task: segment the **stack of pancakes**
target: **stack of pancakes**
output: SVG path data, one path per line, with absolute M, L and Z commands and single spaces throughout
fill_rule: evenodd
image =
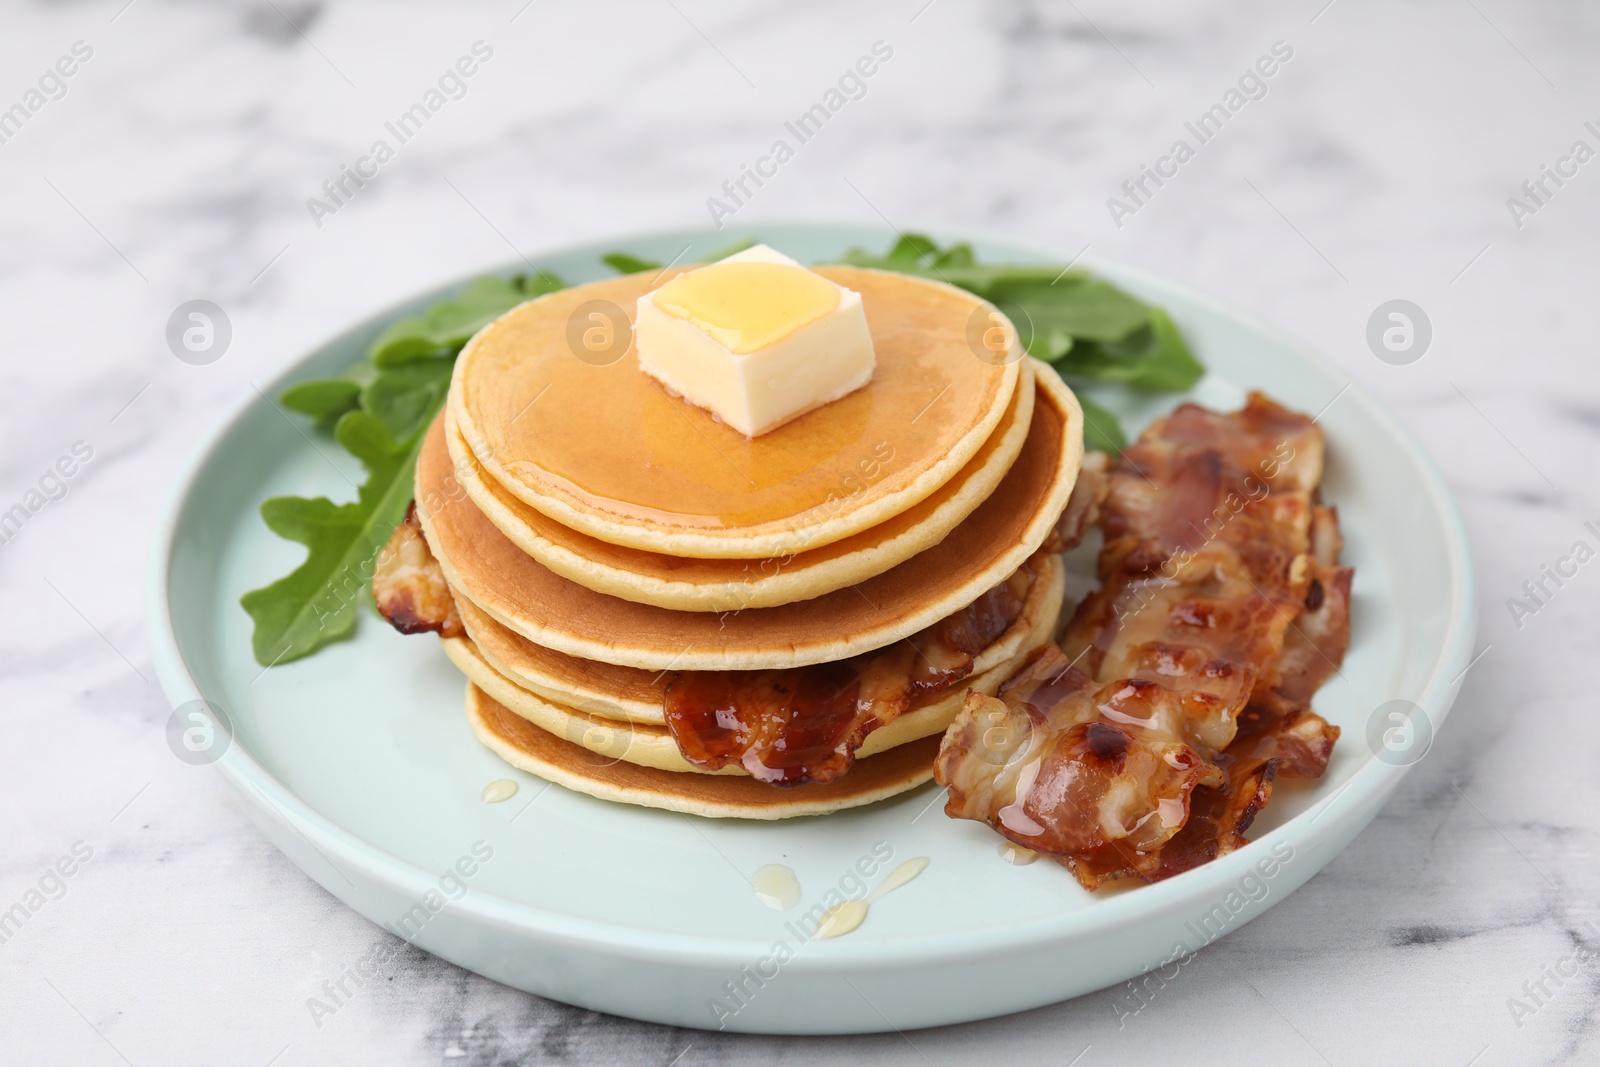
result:
M 992 694 L 1028 651 L 1054 635 L 1063 596 L 1063 571 L 1050 539 L 1075 482 L 1082 454 L 1081 410 L 1053 370 L 1022 356 L 1011 332 L 998 355 L 970 342 L 974 323 L 1001 322 L 983 300 L 944 284 L 866 269 L 822 266 L 818 273 L 861 294 L 877 356 L 870 384 L 752 440 L 669 392 L 641 371 L 627 335 L 607 337 L 644 295 L 674 273 L 631 275 L 552 293 L 514 309 L 478 333 L 458 359 L 446 408 L 429 432 L 417 464 L 415 518 L 453 598 L 461 626 L 446 631 L 445 650 L 468 678 L 467 717 L 481 740 L 514 766 L 596 797 L 711 816 L 767 819 L 828 812 L 889 796 L 929 780 L 940 738 L 970 688 Z M 805 722 L 791 721 L 762 758 L 689 759 L 668 714 L 670 691 L 794 693 L 817 685 L 822 672 L 849 697 L 880 683 L 886 664 L 936 660 L 962 610 L 1004 600 L 1011 610 L 957 666 L 956 680 L 865 718 L 829 752 L 829 768 L 770 766 L 773 752 L 794 751 Z M 709 707 L 707 722 L 729 722 Z

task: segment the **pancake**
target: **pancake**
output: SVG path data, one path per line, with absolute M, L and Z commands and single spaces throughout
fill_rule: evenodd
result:
M 600 765 L 619 760 L 669 771 L 711 774 L 747 774 L 741 766 L 731 764 L 714 771 L 694 767 L 682 757 L 666 725 L 626 721 L 590 714 L 521 687 L 493 667 L 470 638 L 443 638 L 441 643 L 448 657 L 470 682 L 502 706 L 541 729 L 587 750 L 591 764 Z
M 1020 358 L 1000 365 L 978 357 L 968 341 L 969 325 L 991 305 L 954 286 L 889 272 L 833 265 L 817 272 L 860 293 L 877 354 L 871 383 L 753 440 L 667 392 L 640 369 L 633 346 L 608 363 L 590 356 L 579 341 L 586 329 L 614 329 L 624 315 L 631 324 L 637 298 L 680 271 L 628 275 L 551 293 L 509 311 L 473 337 L 456 362 L 448 403 L 452 418 L 490 478 L 523 502 L 567 527 L 612 544 L 679 557 L 763 559 L 791 552 L 795 529 L 808 528 L 808 546 L 821 547 L 873 527 L 916 505 L 957 475 L 990 436 L 1005 413 L 1021 376 Z
M 705 670 L 783 668 L 838 660 L 891 643 L 954 613 L 1006 578 L 1044 542 L 1069 498 L 1082 458 L 1082 414 L 1075 397 L 1050 367 L 1034 364 L 1039 399 L 1024 448 L 995 491 L 939 544 L 861 584 L 796 603 L 741 611 L 734 616 L 670 610 L 609 597 L 560 576 L 521 551 L 476 508 L 453 479 L 442 417 L 431 427 L 417 463 L 417 515 L 429 545 L 452 590 L 513 631 L 542 646 L 582 658 L 648 670 Z
M 533 725 L 469 683 L 466 698 L 467 719 L 478 739 L 513 766 L 557 784 L 600 799 L 715 818 L 775 819 L 826 814 L 879 801 L 930 781 L 940 739 L 933 735 L 860 761 L 850 772 L 828 783 L 778 789 L 744 775 L 682 774 L 609 759 Z
M 1022 448 L 1032 419 L 1036 393 L 1031 366 L 1026 363 L 1006 414 L 987 441 L 955 477 L 916 505 L 876 526 L 819 548 L 811 547 L 819 526 L 803 526 L 792 530 L 788 548 L 778 556 L 764 560 L 683 558 L 610 544 L 571 529 L 522 502 L 487 474 L 447 413 L 445 433 L 455 477 L 469 498 L 516 546 L 558 574 L 592 590 L 635 602 L 686 611 L 723 611 L 774 606 L 807 599 L 849 586 L 881 573 L 939 542 L 992 493 Z
M 501 705 L 555 735 L 589 750 L 600 760 L 622 760 L 642 766 L 683 773 L 747 774 L 741 766 L 733 763 L 713 772 L 696 766 L 684 758 L 666 725 L 625 721 L 584 713 L 543 692 L 532 692 L 497 670 L 470 638 L 447 638 L 442 642 L 448 656 L 469 680 Z M 914 707 L 868 735 L 856 753 L 859 759 L 938 733 L 943 733 L 960 709 L 968 690 L 992 695 L 1032 650 L 1050 639 L 1060 614 L 1065 571 L 1058 558 L 1049 558 L 1016 625 L 977 657 L 972 675 L 961 684 Z
M 668 671 L 639 669 L 572 656 L 537 644 L 503 626 L 468 599 L 459 595 L 455 601 L 467 635 L 475 650 L 496 671 L 521 688 L 598 718 L 664 725 L 663 704 Z
M 542 647 L 505 628 L 464 597 L 457 597 L 458 610 L 476 655 L 512 684 L 543 699 L 598 718 L 664 726 L 663 706 L 669 671 L 649 671 L 586 660 Z M 1057 624 L 1064 593 L 1064 566 L 1053 556 L 1039 560 L 1039 572 L 1028 591 L 1027 601 L 1013 626 L 974 658 L 973 673 L 980 674 L 1051 638 Z

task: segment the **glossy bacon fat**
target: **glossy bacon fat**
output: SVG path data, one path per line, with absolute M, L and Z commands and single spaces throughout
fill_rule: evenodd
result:
M 948 815 L 985 821 L 1014 842 L 1057 858 L 1089 889 L 1120 876 L 1158 881 L 1243 845 L 1243 833 L 1269 798 L 1275 776 L 1314 778 L 1322 774 L 1339 731 L 1309 709 L 1312 694 L 1339 668 L 1348 640 L 1351 569 L 1338 565 L 1341 543 L 1336 512 L 1316 502 L 1325 449 L 1321 430 L 1309 419 L 1254 393 L 1240 412 L 1221 414 L 1188 404 L 1153 425 L 1112 466 L 1100 523 L 1106 539 L 1097 564 L 1101 587 L 1081 603 L 1058 646 L 1046 645 L 993 698 L 972 693 L 942 744 L 935 777 L 949 788 Z
M 683 756 L 695 765 L 713 770 L 734 762 L 762 781 L 782 787 L 829 781 L 850 769 L 856 750 L 870 732 L 893 721 L 917 703 L 948 691 L 968 677 L 979 653 L 1004 634 L 1021 615 L 1035 572 L 1028 564 L 967 607 L 900 642 L 848 659 L 797 668 L 770 670 L 678 672 L 668 684 L 664 706 L 666 722 Z

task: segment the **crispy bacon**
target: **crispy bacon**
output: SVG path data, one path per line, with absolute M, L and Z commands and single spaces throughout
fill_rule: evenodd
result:
M 1078 545 L 1091 527 L 1098 523 L 1109 488 L 1109 455 L 1096 451 L 1084 455 L 1077 478 L 1067 504 L 1052 531 L 1051 540 L 1047 547 L 1055 551 L 1064 552 Z
M 755 778 L 781 787 L 828 781 L 846 772 L 854 763 L 854 753 L 869 733 L 901 716 L 915 702 L 949 690 L 969 676 L 978 654 L 1010 629 L 1022 612 L 1034 574 L 1029 564 L 962 610 L 902 641 L 849 659 L 784 670 L 678 672 L 668 684 L 664 708 L 667 725 L 686 760 L 711 771 L 732 763 L 741 765 Z
M 453 598 L 440 567 L 423 538 L 414 503 L 408 508 L 405 520 L 398 526 L 376 558 L 372 580 L 372 590 L 378 610 L 395 629 L 405 634 L 433 632 L 447 638 L 462 636 L 465 632 Z
M 1170 665 L 1196 688 L 1177 689 L 1144 679 L 1122 679 L 1102 685 L 1074 667 L 1055 645 L 1045 645 L 1003 689 L 1000 698 L 971 694 L 941 748 L 935 775 L 951 789 L 947 814 L 987 821 L 1010 840 L 1058 857 L 1085 881 L 1137 863 L 1140 855 L 1155 855 L 1186 823 L 1193 793 L 1201 785 L 1220 786 L 1226 778 L 1206 740 L 1223 724 L 1230 723 L 1248 697 L 1254 674 L 1196 656 L 1184 656 Z
M 1325 453 L 1321 432 L 1312 421 L 1254 393 L 1241 411 L 1222 415 L 1188 404 L 1151 426 L 1111 469 L 1101 523 L 1106 539 L 1097 565 L 1102 586 L 1080 604 L 1058 647 L 1044 646 L 995 698 L 972 694 L 942 744 L 935 777 L 949 788 L 948 815 L 984 821 L 1018 844 L 1052 855 L 1090 889 L 1120 877 L 1163 879 L 1240 847 L 1279 775 L 1312 778 L 1322 775 L 1339 731 L 1307 707 L 1314 692 L 1339 667 L 1348 641 L 1351 570 L 1337 563 L 1342 544 L 1335 511 L 1314 502 Z
M 1338 669 L 1348 645 L 1350 592 L 1353 570 L 1337 564 L 1342 545 L 1335 508 L 1317 506 L 1313 511 L 1309 578 L 1301 612 L 1286 636 L 1283 650 L 1270 673 L 1264 679 L 1258 698 L 1281 715 L 1288 715 L 1308 705 L 1314 693 Z

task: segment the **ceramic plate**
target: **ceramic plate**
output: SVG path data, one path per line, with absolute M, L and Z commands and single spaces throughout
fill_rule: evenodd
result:
M 432 639 L 402 637 L 365 612 L 355 639 L 265 672 L 253 661 L 241 595 L 294 569 L 304 551 L 265 530 L 257 506 L 277 494 L 354 496 L 330 461 L 360 472 L 336 447 L 318 450 L 273 406 L 253 394 L 206 441 L 181 479 L 155 541 L 148 615 L 160 677 L 174 708 L 201 697 L 227 713 L 234 738 L 216 764 L 268 837 L 316 881 L 357 911 L 443 958 L 511 986 L 588 1008 L 685 1027 L 812 1034 L 901 1030 L 989 1017 L 1063 1000 L 1159 968 L 1174 974 L 1182 954 L 1240 927 L 1314 875 L 1371 820 L 1444 719 L 1472 647 L 1474 602 L 1468 549 L 1458 514 L 1434 466 L 1396 420 L 1308 349 L 1217 303 L 1137 271 L 1087 259 L 1083 265 L 1170 311 L 1210 371 L 1191 398 L 1232 408 L 1254 387 L 1297 409 L 1320 413 L 1330 444 L 1323 494 L 1339 507 L 1354 575 L 1352 643 L 1341 672 L 1316 696 L 1316 709 L 1344 730 L 1325 779 L 1307 788 L 1281 783 L 1246 849 L 1159 884 L 1090 895 L 1054 863 L 1015 867 L 1001 860 L 992 831 L 944 817 L 935 784 L 867 809 L 772 824 L 708 820 L 599 802 L 512 770 L 474 739 L 463 718 L 463 680 Z M 915 856 L 931 860 L 922 876 L 876 903 L 862 927 L 844 938 L 807 942 L 798 919 L 833 890 L 855 895 L 858 864 L 876 873 Z M 597 256 L 617 248 L 663 261 L 695 259 L 729 243 L 733 232 L 685 231 L 626 237 L 535 258 L 572 283 L 610 275 Z M 451 284 L 370 319 L 293 362 L 263 392 L 271 397 L 296 380 L 334 375 L 358 359 L 384 324 L 449 294 Z M 881 250 L 894 236 L 874 227 L 769 224 L 752 234 L 805 262 L 829 261 L 854 244 Z M 786 912 L 764 906 L 748 882 L 754 870 L 778 862 L 796 870 L 803 902 Z M 1062 252 L 945 231 L 938 239 L 970 238 L 983 261 L 1066 261 Z M 1104 391 L 1094 393 L 1134 431 L 1178 400 Z M 483 787 L 504 777 L 521 785 L 509 802 L 484 804 Z

